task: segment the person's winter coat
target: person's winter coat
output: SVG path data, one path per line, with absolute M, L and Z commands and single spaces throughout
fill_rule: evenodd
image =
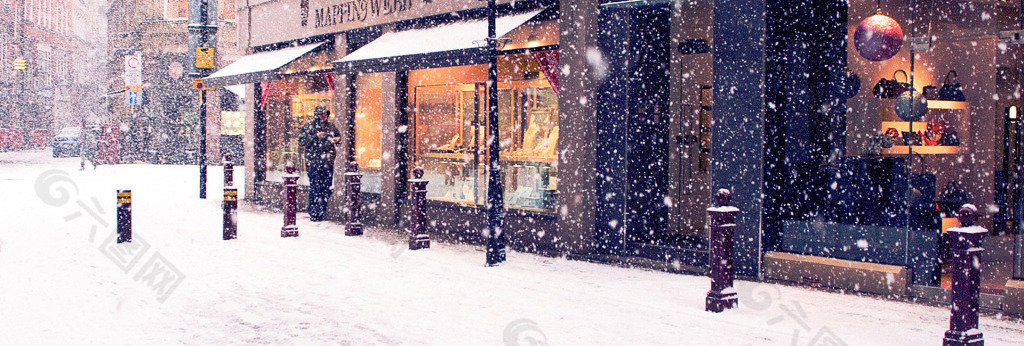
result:
M 298 143 L 305 148 L 304 156 L 308 165 L 322 165 L 332 167 L 336 156 L 336 151 L 335 144 L 331 142 L 331 138 L 340 137 L 340 132 L 333 124 L 315 119 L 302 127 Z M 324 132 L 327 134 L 320 139 L 315 135 L 319 132 Z

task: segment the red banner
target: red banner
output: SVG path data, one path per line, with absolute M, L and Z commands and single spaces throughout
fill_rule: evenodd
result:
M 335 85 L 334 74 L 333 72 L 329 72 L 323 74 L 327 84 L 328 84 L 329 88 L 329 90 L 333 93 L 335 90 Z
M 261 93 L 260 108 L 265 109 L 271 89 L 271 81 L 264 81 L 260 83 Z
M 547 51 L 531 52 L 532 57 L 536 60 L 539 65 L 541 70 L 551 85 L 556 95 L 559 95 L 559 77 L 560 75 L 559 60 L 560 55 L 558 50 L 545 50 Z

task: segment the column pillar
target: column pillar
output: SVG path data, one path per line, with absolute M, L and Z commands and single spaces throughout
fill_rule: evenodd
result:
M 765 27 L 765 0 L 720 0 L 714 2 L 713 77 L 714 83 L 712 165 L 712 186 L 732 190 L 732 204 L 745 212 L 738 216 L 735 232 L 735 270 L 738 275 L 755 276 L 760 275 L 761 259 L 761 231 L 764 127 Z
M 598 16 L 598 0 L 582 0 L 578 1 L 561 1 L 560 6 L 561 18 L 570 20 L 560 20 L 560 58 L 561 72 L 559 102 L 559 120 L 560 128 L 558 172 L 558 219 L 557 224 L 559 243 L 554 245 L 561 250 L 573 253 L 587 253 L 594 249 L 595 234 L 596 196 L 595 190 L 597 129 L 596 124 L 596 94 L 597 84 L 594 71 L 587 60 L 588 51 L 597 52 Z

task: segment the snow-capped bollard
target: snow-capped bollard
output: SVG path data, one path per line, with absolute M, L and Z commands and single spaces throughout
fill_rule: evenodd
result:
M 983 334 L 978 328 L 979 293 L 980 279 L 980 256 L 984 250 L 981 246 L 982 237 L 989 232 L 982 227 L 974 225 L 977 219 L 977 208 L 970 204 L 965 204 L 958 211 L 958 217 L 961 227 L 952 228 L 947 231 L 952 241 L 952 261 L 953 267 L 952 280 L 950 329 L 946 331 L 943 341 L 943 346 L 984 345 Z
M 237 189 L 232 187 L 224 187 L 224 199 L 222 203 L 223 211 L 223 240 L 237 239 L 237 226 L 236 222 L 237 216 Z
M 360 200 L 361 182 L 362 174 L 358 173 L 358 164 L 354 161 L 349 163 L 345 174 L 346 186 L 346 198 L 347 220 L 345 231 L 345 236 L 357 236 L 363 234 L 363 227 L 360 221 Z
M 706 296 L 706 311 L 719 312 L 735 307 L 738 302 L 737 293 L 733 287 L 734 275 L 733 263 L 734 259 L 733 239 L 736 215 L 741 210 L 730 205 L 731 193 L 728 189 L 720 189 L 715 193 L 716 206 L 707 209 L 711 222 L 711 250 L 710 265 L 711 289 Z
M 117 190 L 117 231 L 118 235 L 117 239 L 117 243 L 132 242 L 132 236 L 131 197 L 131 190 Z
M 414 168 L 414 179 L 409 180 L 411 191 L 412 209 L 411 232 L 409 240 L 409 250 L 416 250 L 430 247 L 430 240 L 426 228 L 426 216 L 425 212 L 426 204 L 426 197 L 428 180 L 423 179 L 424 172 L 421 167 Z
M 297 203 L 297 181 L 300 177 L 295 173 L 296 169 L 295 164 L 289 161 L 285 167 L 286 173 L 283 177 L 284 183 L 282 206 L 284 216 L 283 225 L 281 232 L 281 237 L 298 237 L 298 231 L 296 223 Z
M 233 186 L 233 165 L 232 156 L 229 154 L 225 154 L 224 161 L 224 186 Z

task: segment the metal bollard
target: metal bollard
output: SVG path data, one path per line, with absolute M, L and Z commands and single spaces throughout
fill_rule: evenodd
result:
M 349 163 L 345 174 L 346 188 L 346 198 L 347 222 L 345 228 L 345 236 L 358 236 L 363 234 L 363 226 L 360 221 L 360 200 L 361 182 L 362 174 L 358 173 L 358 164 L 354 161 Z
M 426 228 L 426 216 L 425 212 L 426 204 L 426 197 L 428 180 L 423 179 L 424 172 L 421 167 L 414 168 L 414 179 L 410 179 L 411 192 L 412 208 L 411 212 L 412 216 L 411 225 L 412 230 L 409 240 L 409 250 L 415 250 L 422 249 L 430 247 L 430 240 Z
M 711 252 L 710 263 L 711 289 L 706 296 L 706 311 L 720 312 L 737 306 L 738 300 L 737 293 L 733 287 L 734 275 L 733 263 L 734 259 L 733 238 L 735 226 L 735 219 L 740 210 L 730 205 L 731 193 L 728 189 L 720 189 L 715 193 L 716 207 L 707 208 L 711 221 Z
M 981 246 L 982 237 L 989 232 L 980 226 L 974 226 L 977 219 L 977 208 L 970 204 L 965 204 L 958 211 L 958 217 L 961 227 L 952 228 L 947 231 L 952 241 L 952 280 L 950 329 L 945 332 L 943 346 L 984 345 L 983 333 L 978 328 L 979 293 L 980 279 L 980 256 L 984 250 Z
M 224 186 L 233 186 L 233 163 L 231 154 L 226 154 L 224 158 Z
M 132 242 L 132 228 L 131 205 L 131 190 L 117 190 L 117 232 L 118 234 L 117 243 Z
M 298 237 L 298 229 L 296 223 L 297 201 L 297 181 L 300 177 L 295 173 L 296 169 L 295 164 L 289 161 L 285 167 L 286 173 L 283 177 L 284 183 L 282 206 L 284 216 L 283 225 L 281 232 L 281 237 Z
M 232 187 L 224 187 L 224 199 L 222 203 L 223 211 L 223 240 L 237 239 L 237 189 Z

